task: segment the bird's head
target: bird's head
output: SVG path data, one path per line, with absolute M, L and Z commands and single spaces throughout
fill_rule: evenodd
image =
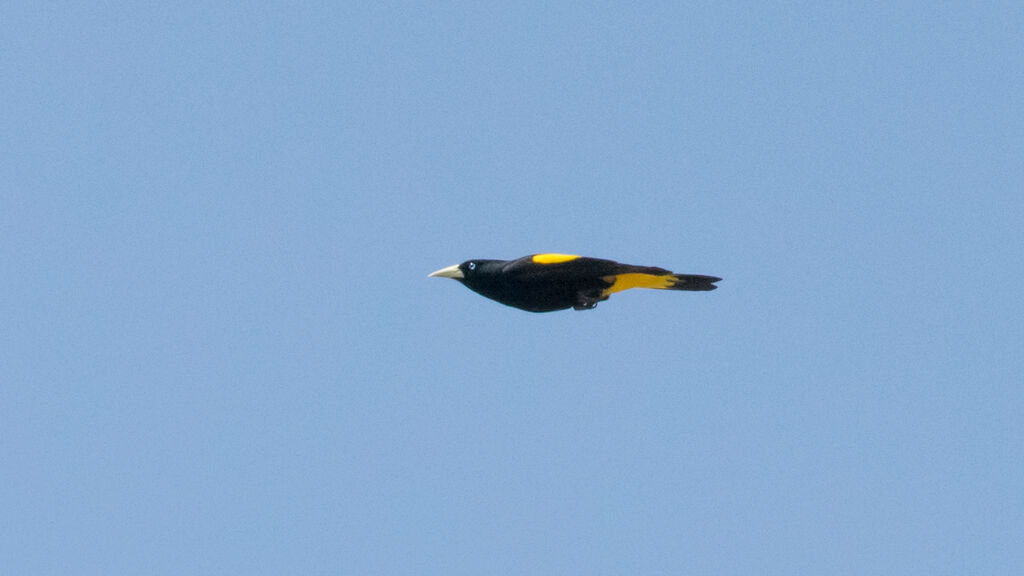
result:
M 489 277 L 498 270 L 505 261 L 480 259 L 478 260 L 469 260 L 457 265 L 450 266 L 436 271 L 428 275 L 428 277 L 441 277 L 454 279 L 468 285 L 472 285 Z

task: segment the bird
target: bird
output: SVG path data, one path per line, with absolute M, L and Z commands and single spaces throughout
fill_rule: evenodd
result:
M 435 271 L 427 276 L 454 279 L 481 295 L 511 307 L 538 313 L 568 309 L 591 310 L 615 293 L 632 288 L 642 288 L 693 291 L 710 291 L 718 287 L 714 284 L 722 279 L 714 276 L 675 273 L 663 268 L 622 264 L 611 260 L 556 253 L 535 254 L 512 260 L 478 259 L 470 260 Z

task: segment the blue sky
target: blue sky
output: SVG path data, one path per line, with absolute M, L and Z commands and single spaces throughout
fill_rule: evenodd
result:
M 0 467 L 0 565 L 17 574 L 1018 574 L 1024 572 L 1024 298 L 1024 11 L 1018 3 L 689 4 L 675 3 L 278 4 L 141 6 L 129 3 L 15 3 L 0 9 Z M 427 272 L 471 258 L 513 258 L 536 252 L 569 252 L 725 278 L 711 294 L 630 290 L 590 311 L 532 314 L 501 306 Z

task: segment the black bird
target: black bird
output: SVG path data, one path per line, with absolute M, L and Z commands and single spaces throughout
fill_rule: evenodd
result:
M 628 265 L 609 260 L 562 254 L 536 254 L 513 260 L 495 260 L 487 259 L 471 260 L 433 272 L 429 276 L 456 279 L 475 292 L 506 305 L 533 312 L 547 312 L 571 308 L 578 310 L 592 309 L 600 302 L 608 299 L 611 294 L 632 288 L 702 291 L 714 290 L 721 278 L 701 275 L 678 274 L 661 268 Z

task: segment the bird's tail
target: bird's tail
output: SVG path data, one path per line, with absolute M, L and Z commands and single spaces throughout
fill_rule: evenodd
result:
M 670 290 L 703 291 L 713 290 L 718 287 L 714 284 L 722 279 L 717 277 L 701 275 L 678 274 L 660 268 L 646 267 L 630 267 L 621 273 L 604 277 L 603 279 L 612 285 L 604 291 L 605 295 L 633 288 L 663 289 Z
M 667 289 L 675 290 L 698 291 L 711 291 L 718 287 L 714 284 L 722 279 L 714 276 L 699 275 L 673 274 L 674 281 Z

